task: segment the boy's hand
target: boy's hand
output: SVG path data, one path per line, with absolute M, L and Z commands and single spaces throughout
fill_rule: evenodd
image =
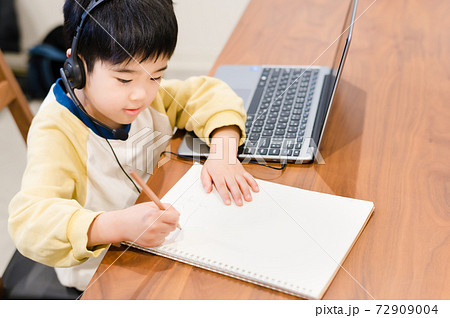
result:
M 208 194 L 212 191 L 212 184 L 214 184 L 222 199 L 226 205 L 230 205 L 231 201 L 229 193 L 231 193 L 233 199 L 238 206 L 243 206 L 242 195 L 245 201 L 251 201 L 252 199 L 250 188 L 255 192 L 259 191 L 258 185 L 250 173 L 247 172 L 237 158 L 237 150 L 240 133 L 238 126 L 227 126 L 216 130 L 213 135 L 211 141 L 210 153 L 203 167 L 201 174 L 201 179 L 203 187 Z
M 147 202 L 132 206 L 123 210 L 107 212 L 100 214 L 92 223 L 88 233 L 88 247 L 103 244 L 117 243 L 123 241 L 130 241 L 146 247 L 152 247 L 157 246 L 163 243 L 167 235 L 175 229 L 179 219 L 179 212 L 168 204 L 164 204 L 167 210 L 160 210 L 154 202 Z
M 138 204 L 124 210 L 127 219 L 124 222 L 123 227 L 125 231 L 125 240 L 134 242 L 145 247 L 152 247 L 161 245 L 169 234 L 176 229 L 180 214 L 177 210 L 168 204 L 164 204 L 166 210 L 160 210 L 156 204 L 152 202 L 148 202 L 144 203 Z

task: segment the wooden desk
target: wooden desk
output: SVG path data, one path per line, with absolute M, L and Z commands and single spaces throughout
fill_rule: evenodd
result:
M 343 265 L 347 272 L 340 270 L 325 295 L 325 299 L 372 299 L 356 282 L 354 278 L 376 299 L 450 299 L 450 173 L 449 169 L 450 147 L 450 59 L 447 54 L 450 50 L 450 20 L 445 18 L 450 9 L 450 1 L 430 0 L 387 1 L 378 0 L 357 20 L 352 44 L 321 147 L 321 152 L 326 164 L 314 164 L 288 167 L 284 173 L 249 165 L 248 169 L 255 177 L 307 189 L 373 201 L 376 207 L 375 214 Z M 251 2 L 218 59 L 212 71 L 220 64 L 310 64 L 338 37 L 346 8 L 346 1 L 322 0 L 259 0 Z M 289 299 L 294 297 L 159 257 L 133 250 L 113 247 L 107 254 L 93 279 L 97 281 L 85 292 L 83 299 Z M 190 166 L 174 159 L 162 166 L 149 181 L 161 197 Z M 360 0 L 357 16 L 361 15 L 374 0 Z M 326 64 L 332 58 L 333 47 L 314 64 Z M 175 138 L 172 144 L 174 150 L 180 140 Z

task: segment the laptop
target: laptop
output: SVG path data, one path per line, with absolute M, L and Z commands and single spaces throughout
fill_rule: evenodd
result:
M 247 113 L 246 130 L 247 138 L 245 143 L 239 147 L 238 156 L 240 160 L 251 160 L 301 164 L 312 162 L 317 155 L 332 101 L 342 72 L 351 41 L 358 0 L 351 0 L 341 36 L 338 43 L 332 66 L 272 65 L 224 65 L 219 67 L 213 76 L 226 82 L 244 101 L 244 105 Z M 192 133 L 187 133 L 180 144 L 178 151 L 178 155 L 193 157 L 208 157 L 209 147 Z

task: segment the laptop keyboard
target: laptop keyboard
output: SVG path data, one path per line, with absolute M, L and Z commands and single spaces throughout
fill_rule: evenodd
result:
M 310 70 L 294 68 L 264 68 L 254 95 L 247 113 L 246 131 L 247 139 L 241 152 L 245 155 L 279 156 L 298 157 L 303 141 L 318 75 L 318 70 Z

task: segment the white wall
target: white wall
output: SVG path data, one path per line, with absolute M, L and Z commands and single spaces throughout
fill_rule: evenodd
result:
M 175 10 L 179 26 L 178 44 L 174 54 L 169 64 L 169 68 L 166 73 L 166 78 L 184 78 L 188 75 L 199 75 L 208 73 L 213 64 L 232 32 L 247 5 L 250 0 L 179 0 L 175 2 Z
M 21 38 L 21 48 L 24 50 L 28 50 L 33 46 L 41 42 L 48 33 L 51 30 L 57 26 L 63 24 L 63 19 L 62 8 L 65 0 L 15 0 L 17 13 L 20 26 Z

